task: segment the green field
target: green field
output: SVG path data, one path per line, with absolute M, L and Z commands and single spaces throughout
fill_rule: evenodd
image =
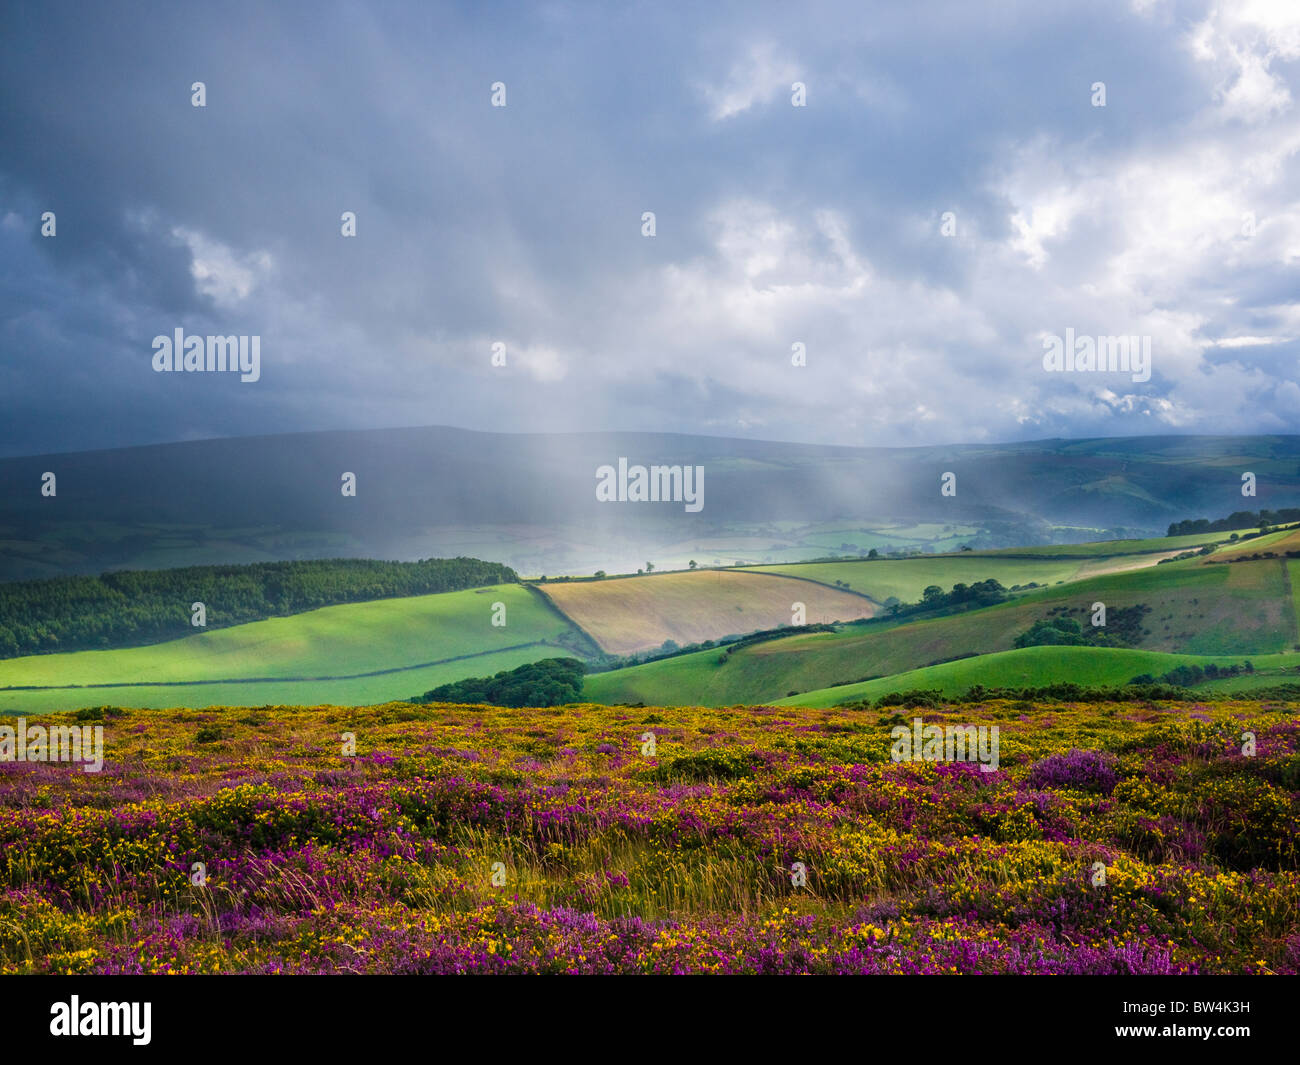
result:
M 1261 656 L 1251 660 L 1257 665 L 1257 671 L 1253 674 L 1234 678 L 1218 678 L 1195 685 L 1195 691 L 1207 698 L 1217 697 L 1227 693 L 1250 692 L 1286 684 L 1300 684 L 1300 659 L 1289 656 Z M 1258 668 L 1261 661 L 1266 663 L 1275 661 L 1293 664 L 1263 669 Z
M 799 563 L 750 567 L 751 572 L 771 572 L 833 585 L 838 581 L 847 582 L 850 589 L 880 601 L 892 596 L 904 602 L 917 602 L 926 586 L 935 583 L 947 590 L 956 582 L 971 583 L 993 577 L 1007 587 L 1031 583 L 1052 584 L 1088 578 L 1108 569 L 1122 570 L 1156 564 L 1156 556 L 1183 552 L 1214 543 L 1226 543 L 1232 532 L 1222 532 L 1159 538 L 1041 546 L 909 558 Z M 1249 541 L 1242 551 L 1266 550 L 1269 543 L 1278 542 L 1291 533 L 1281 532 Z
M 1291 588 L 1295 644 L 1295 649 L 1300 650 L 1300 560 L 1286 560 L 1286 575 Z
M 920 601 L 925 586 L 940 585 L 945 591 L 958 582 L 969 584 L 989 578 L 997 579 L 1006 587 L 1034 582 L 1044 584 L 1071 580 L 1080 568 L 1080 560 L 1066 560 L 1008 557 L 997 555 L 962 554 L 927 557 L 777 565 L 747 568 L 746 572 L 777 574 L 834 586 L 836 581 L 847 582 L 850 589 L 880 602 L 892 596 L 906 603 Z
M 162 685 L 123 685 L 89 688 L 70 688 L 27 691 L 0 691 L 0 713 L 35 714 L 103 705 L 136 707 L 300 705 L 369 705 L 411 698 L 435 687 L 473 675 L 488 675 L 541 659 L 570 653 L 551 645 L 535 644 L 518 649 L 498 651 L 450 662 L 349 679 L 323 679 L 308 681 L 279 680 Z
M 792 601 L 805 602 L 808 623 L 871 613 L 883 599 L 919 600 L 925 587 L 996 578 L 1006 586 L 1040 584 L 997 606 L 925 619 L 885 617 L 823 633 L 802 633 L 741 648 L 728 655 L 721 647 L 588 676 L 583 696 L 594 702 L 716 706 L 793 699 L 846 699 L 851 689 L 875 693 L 904 686 L 959 690 L 972 684 L 1023 686 L 1063 680 L 1111 685 L 1141 673 L 1161 674 L 1179 664 L 1253 660 L 1258 674 L 1205 683 L 1206 692 L 1241 690 L 1294 680 L 1284 653 L 1299 649 L 1300 561 L 1277 558 L 1226 563 L 1229 551 L 1157 566 L 1157 558 L 1226 537 L 1228 533 L 994 552 L 696 571 L 542 586 L 570 616 L 561 613 L 538 588 L 514 584 L 442 594 L 353 603 L 226 628 L 150 646 L 0 660 L 0 711 L 31 713 L 104 704 L 151 706 L 295 703 L 363 704 L 405 698 L 465 677 L 487 675 L 543 658 L 595 652 L 593 637 L 614 652 L 657 647 L 669 638 L 681 644 L 789 624 Z M 1149 607 L 1137 649 L 1042 648 L 1011 654 L 1016 638 L 1038 621 L 1068 609 L 1077 618 L 1099 600 L 1111 610 L 1141 604 Z M 1295 531 L 1282 531 L 1241 545 L 1241 553 L 1288 548 L 1298 540 Z M 492 603 L 506 604 L 506 626 L 492 626 Z M 908 530 L 932 535 L 937 527 Z
M 1282 554 L 1289 550 L 1300 550 L 1300 531 L 1295 527 L 1286 527 L 1241 543 L 1226 545 L 1220 548 L 1216 555 L 1216 559 L 1244 557 L 1257 553 L 1271 552 Z
M 861 523 L 830 523 L 809 527 L 813 530 L 797 534 L 800 546 L 821 548 L 823 554 L 840 550 L 843 544 L 849 544 L 854 549 L 867 550 L 871 549 L 886 550 L 919 546 L 926 544 L 933 546 L 950 541 L 963 542 L 980 534 L 980 526 L 962 523 L 949 525 L 930 523 L 899 526 L 887 525 L 868 527 Z
M 574 654 L 559 642 L 562 637 L 577 646 L 573 627 L 527 587 L 513 584 L 449 593 L 338 605 L 288 617 L 264 620 L 145 647 L 36 656 L 0 661 L 0 689 L 35 687 L 42 691 L 0 691 L 0 709 L 31 710 L 120 702 L 144 706 L 194 705 L 200 699 L 229 704 L 280 702 L 371 701 L 410 695 L 464 676 L 495 672 L 541 658 Z M 505 603 L 505 626 L 492 626 L 492 604 Z M 355 675 L 404 669 L 375 678 Z M 179 683 L 184 687 L 136 687 Z
M 1200 533 L 1169 537 L 1099 541 L 1075 544 L 1048 545 L 1005 549 L 996 552 L 996 556 L 1086 557 L 1126 555 L 1170 551 L 1187 551 L 1208 544 L 1227 543 L 1234 532 L 1239 536 L 1259 531 L 1256 527 L 1228 531 Z
M 862 683 L 826 688 L 774 701 L 776 705 L 824 707 L 865 698 L 875 700 L 888 693 L 917 689 L 942 691 L 946 695 L 961 694 L 977 684 L 987 687 L 1033 687 L 1065 682 L 1104 686 L 1122 685 L 1140 674 L 1159 676 L 1181 665 L 1224 666 L 1243 663 L 1248 658 L 1257 669 L 1269 669 L 1268 675 L 1225 678 L 1212 682 L 1214 690 L 1235 691 L 1281 683 L 1283 669 L 1290 669 L 1294 680 L 1300 654 L 1249 656 L 1214 656 L 1173 654 L 1114 648 L 1067 647 L 1033 647 L 991 654 L 907 672 Z
M 1189 560 L 1032 591 L 1005 604 L 960 614 L 915 621 L 883 622 L 845 628 L 838 632 L 795 635 L 740 649 L 722 662 L 719 651 L 700 652 L 589 677 L 583 691 L 591 701 L 660 704 L 676 699 L 692 704 L 715 706 L 769 700 L 833 685 L 907 672 L 960 656 L 1012 651 L 1015 638 L 1058 607 L 1088 610 L 1098 600 L 1111 609 L 1143 604 L 1150 608 L 1139 650 L 1190 655 L 1256 656 L 1286 651 L 1293 646 L 1294 617 L 1282 559 L 1215 565 Z

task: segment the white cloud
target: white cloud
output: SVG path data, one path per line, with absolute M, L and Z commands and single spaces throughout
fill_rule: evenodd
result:
M 744 112 L 756 105 L 769 102 L 780 93 L 789 93 L 791 84 L 799 78 L 797 64 L 777 54 L 774 44 L 764 42 L 752 45 L 746 54 L 733 65 L 725 82 L 720 86 L 702 85 L 701 90 L 708 104 L 711 118 L 715 121 L 720 121 Z
M 1292 98 L 1285 79 L 1273 69 L 1275 59 L 1292 60 L 1300 56 L 1300 6 L 1290 0 L 1234 0 L 1215 6 L 1203 21 L 1195 25 L 1186 39 L 1195 58 L 1215 66 L 1219 76 L 1215 91 L 1221 118 L 1257 123 L 1291 108 Z
M 241 255 L 228 246 L 197 231 L 183 226 L 174 226 L 171 234 L 188 247 L 192 256 L 191 273 L 198 291 L 211 299 L 219 307 L 225 309 L 238 305 L 248 298 L 272 273 L 274 262 L 269 252 L 260 250 Z
M 1229 338 L 1223 338 L 1212 341 L 1211 346 L 1226 348 L 1235 348 L 1272 345 L 1285 342 L 1292 338 L 1249 336 L 1240 336 Z
M 568 361 L 557 349 L 546 346 L 525 346 L 514 353 L 514 360 L 539 382 L 554 382 L 562 380 L 568 375 Z

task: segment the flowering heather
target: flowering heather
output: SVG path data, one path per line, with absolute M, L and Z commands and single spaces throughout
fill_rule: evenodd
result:
M 408 706 L 119 711 L 104 720 L 105 766 L 97 775 L 63 763 L 0 763 L 0 973 L 310 972 L 803 973 L 1295 973 L 1300 967 L 1300 717 L 1292 710 L 1242 701 L 1200 705 L 991 703 L 924 712 L 925 723 L 1000 726 L 1000 769 L 985 774 L 974 764 L 891 760 L 892 714 L 847 709 Z M 1254 734 L 1254 755 L 1243 755 L 1244 732 Z
M 1115 770 L 1116 757 L 1104 751 L 1072 749 L 1065 754 L 1053 754 L 1032 767 L 1027 780 L 1032 787 L 1072 788 L 1110 794 L 1119 779 Z

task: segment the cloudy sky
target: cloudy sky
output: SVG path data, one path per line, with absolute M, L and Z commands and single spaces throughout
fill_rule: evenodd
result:
M 1300 5 L 1293 0 L 1120 0 L 799 4 L 71 4 L 2 2 L 0 24 L 0 453 L 9 455 L 267 432 L 437 424 L 498 431 L 657 430 L 845 444 L 978 442 L 1063 436 L 1300 431 Z M 152 371 L 152 339 L 181 327 L 188 333 L 261 336 L 261 379 Z M 1151 375 L 1046 372 L 1044 336 L 1150 336 Z M 356 212 L 357 236 L 341 235 L 342 212 Z M 41 236 L 44 211 L 55 212 L 56 236 Z M 206 85 L 206 107 L 191 105 L 195 81 Z M 643 212 L 655 212 L 655 236 L 643 236 Z M 491 365 L 493 344 L 505 344 L 505 367 Z

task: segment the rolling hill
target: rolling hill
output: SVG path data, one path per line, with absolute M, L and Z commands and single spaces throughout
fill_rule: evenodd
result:
M 1240 665 L 1248 659 L 1256 669 L 1268 671 L 1260 675 L 1225 678 L 1206 685 L 1206 690 L 1238 691 L 1281 682 L 1286 672 L 1299 681 L 1300 654 L 1245 656 L 1184 655 L 1117 648 L 1039 646 L 1012 650 L 905 672 L 870 681 L 816 690 L 773 701 L 775 705 L 826 707 L 863 699 L 877 700 L 887 693 L 914 690 L 937 690 L 946 695 L 958 695 L 974 687 L 1038 687 L 1069 682 L 1103 686 L 1122 686 L 1143 673 L 1158 677 L 1180 665 L 1221 666 Z
M 1164 559 L 1210 544 L 1229 545 L 1231 536 L 1257 532 L 1254 528 L 1196 535 L 1007 549 L 990 552 L 966 552 L 917 558 L 827 561 L 746 567 L 751 572 L 780 574 L 853 589 L 880 601 L 892 596 L 908 603 L 919 600 L 926 584 L 938 584 L 946 588 L 959 581 L 969 583 L 991 577 L 1008 587 L 1060 583 L 1108 573 L 1156 565 Z M 1295 529 L 1262 535 L 1234 547 L 1221 546 L 1217 555 L 1277 549 L 1267 546 L 1286 536 L 1300 535 Z
M 526 586 L 513 584 L 448 593 L 347 604 L 245 624 L 144 647 L 33 656 L 0 661 L 0 710 L 26 712 L 118 702 L 133 705 L 265 704 L 305 696 L 308 702 L 352 703 L 398 698 L 481 671 L 494 672 L 541 658 L 596 653 L 586 637 Z M 503 625 L 492 624 L 496 603 L 504 605 Z
M 400 559 L 467 555 L 499 561 L 527 575 L 633 571 L 648 558 L 662 569 L 733 561 L 774 562 L 869 550 L 1022 546 L 1161 532 L 1173 521 L 1225 512 L 1240 503 L 1240 473 L 1249 469 L 1260 479 L 1256 507 L 1300 506 L 1300 438 L 1172 436 L 905 448 L 855 448 L 653 433 L 503 434 L 425 427 L 376 431 L 346 431 L 193 441 L 104 451 L 0 458 L 0 580 L 133 568 L 334 557 Z M 704 510 L 688 514 L 681 504 L 611 504 L 596 501 L 595 470 L 623 456 L 634 462 L 704 467 Z M 940 476 L 956 474 L 957 495 L 940 496 Z M 356 474 L 356 496 L 341 495 L 342 474 Z M 56 495 L 42 495 L 42 474 L 56 474 Z
M 1109 609 L 1147 606 L 1138 650 L 1202 656 L 1251 656 L 1285 652 L 1297 646 L 1296 614 L 1285 558 L 1210 565 L 1206 556 L 1132 571 L 1121 571 L 1027 592 L 1006 603 L 964 613 L 914 620 L 885 618 L 827 633 L 794 634 L 730 652 L 703 651 L 588 677 L 584 694 L 595 702 L 663 702 L 670 692 L 684 692 L 698 705 L 721 705 L 777 699 L 838 684 L 894 675 L 957 659 L 1013 650 L 1015 639 L 1038 621 L 1068 612 L 1085 619 L 1095 602 L 1104 602 Z M 1091 677 L 1075 677 L 1082 684 Z
M 792 624 L 794 604 L 802 603 L 808 623 L 857 620 L 874 616 L 879 608 L 870 599 L 812 582 L 747 571 L 699 570 L 595 581 L 553 582 L 538 587 L 559 610 L 587 633 L 606 653 L 621 655 L 656 649 L 669 640 L 680 646 Z
M 1286 529 L 1237 544 L 1223 544 L 1230 533 L 993 552 L 662 573 L 632 577 L 515 584 L 339 605 L 243 624 L 148 646 L 31 656 L 0 661 L 0 711 L 29 713 L 111 703 L 147 706 L 292 703 L 365 703 L 402 698 L 468 677 L 483 677 L 543 658 L 576 656 L 604 669 L 610 656 L 713 641 L 726 643 L 587 675 L 583 697 L 595 702 L 725 706 L 798 697 L 842 699 L 852 685 L 873 692 L 909 685 L 944 687 L 1006 675 L 1109 684 L 1143 672 L 1164 672 L 1181 662 L 1258 659 L 1299 649 L 1294 572 L 1300 560 L 1283 556 L 1299 534 Z M 1113 612 L 1144 608 L 1131 648 L 1050 648 L 1008 657 L 1019 637 L 1037 624 L 1068 616 L 1085 624 L 1097 601 Z M 954 612 L 951 606 L 896 616 L 878 605 L 890 597 L 915 602 L 930 585 L 973 584 L 992 577 L 1017 590 L 1007 602 Z M 808 625 L 839 619 L 832 631 L 797 632 L 734 643 L 738 635 L 790 625 L 793 603 L 803 602 Z M 1162 559 L 1214 542 L 1219 550 L 1161 563 Z M 1127 655 L 1157 656 L 1127 675 Z M 495 603 L 503 604 L 505 625 L 491 624 Z
M 892 597 L 903 602 L 914 602 L 921 599 L 925 586 L 938 585 L 946 589 L 959 582 L 968 584 L 990 578 L 997 579 L 1007 588 L 1035 583 L 1042 585 L 1072 580 L 1082 567 L 1078 559 L 1047 559 L 965 553 L 931 557 L 794 564 L 750 568 L 748 572 L 794 577 L 831 586 L 841 582 L 853 591 L 882 602 Z

